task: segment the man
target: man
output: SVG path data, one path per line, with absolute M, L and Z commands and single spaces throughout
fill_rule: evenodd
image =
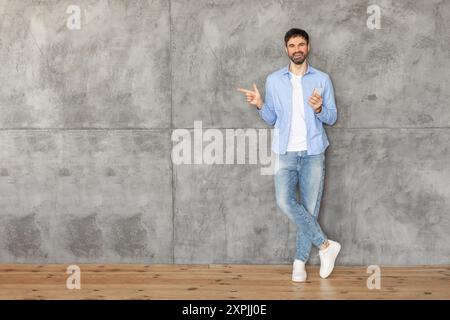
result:
M 327 136 L 322 124 L 332 125 L 336 122 L 337 116 L 333 87 L 330 78 L 327 74 L 312 67 L 307 61 L 308 54 L 310 50 L 309 35 L 303 30 L 294 28 L 288 31 L 285 36 L 285 50 L 290 60 L 289 65 L 269 75 L 266 81 L 264 102 L 257 88 L 253 83 L 253 91 L 240 88 L 238 90 L 245 93 L 249 104 L 257 107 L 260 116 L 266 123 L 275 127 L 274 136 L 272 142 L 272 150 L 277 154 L 278 166 L 274 178 L 277 204 L 280 208 L 298 227 L 296 240 L 296 254 L 293 266 L 292 281 L 303 282 L 307 279 L 305 264 L 308 260 L 312 244 L 318 247 L 321 264 L 319 273 L 322 278 L 327 278 L 333 271 L 335 260 L 341 248 L 340 244 L 327 238 L 317 221 L 322 195 L 325 172 L 325 151 L 329 144 Z M 300 203 L 296 197 L 297 183 L 300 189 Z

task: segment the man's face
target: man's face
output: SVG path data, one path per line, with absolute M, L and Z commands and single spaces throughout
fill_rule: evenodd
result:
M 309 51 L 309 45 L 303 37 L 299 36 L 294 36 L 296 37 L 292 37 L 288 40 L 286 48 L 286 52 L 288 56 L 292 62 L 298 65 L 302 64 L 306 59 L 308 55 Z

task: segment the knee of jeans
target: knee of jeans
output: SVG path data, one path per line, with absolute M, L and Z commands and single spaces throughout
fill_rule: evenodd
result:
M 290 211 L 292 207 L 292 201 L 289 199 L 285 197 L 277 197 L 276 202 L 278 206 L 282 211 L 286 213 L 290 212 Z

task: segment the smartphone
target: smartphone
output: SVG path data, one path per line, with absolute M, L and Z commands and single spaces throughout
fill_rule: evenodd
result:
M 313 96 L 316 91 L 318 95 L 322 96 L 323 90 L 323 88 L 321 87 L 315 87 L 313 91 Z

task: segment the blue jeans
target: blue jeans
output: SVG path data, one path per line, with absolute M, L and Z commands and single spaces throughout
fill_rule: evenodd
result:
M 278 167 L 275 173 L 275 182 L 276 200 L 277 204 L 284 214 L 297 225 L 296 250 L 296 254 L 295 258 L 306 262 L 309 258 L 312 243 L 318 247 L 323 244 L 327 238 L 317 221 L 322 195 L 325 172 L 325 154 L 323 153 L 316 155 L 307 155 L 307 151 L 289 151 L 284 154 L 278 155 Z M 298 183 L 300 188 L 300 203 L 296 197 L 296 190 Z

